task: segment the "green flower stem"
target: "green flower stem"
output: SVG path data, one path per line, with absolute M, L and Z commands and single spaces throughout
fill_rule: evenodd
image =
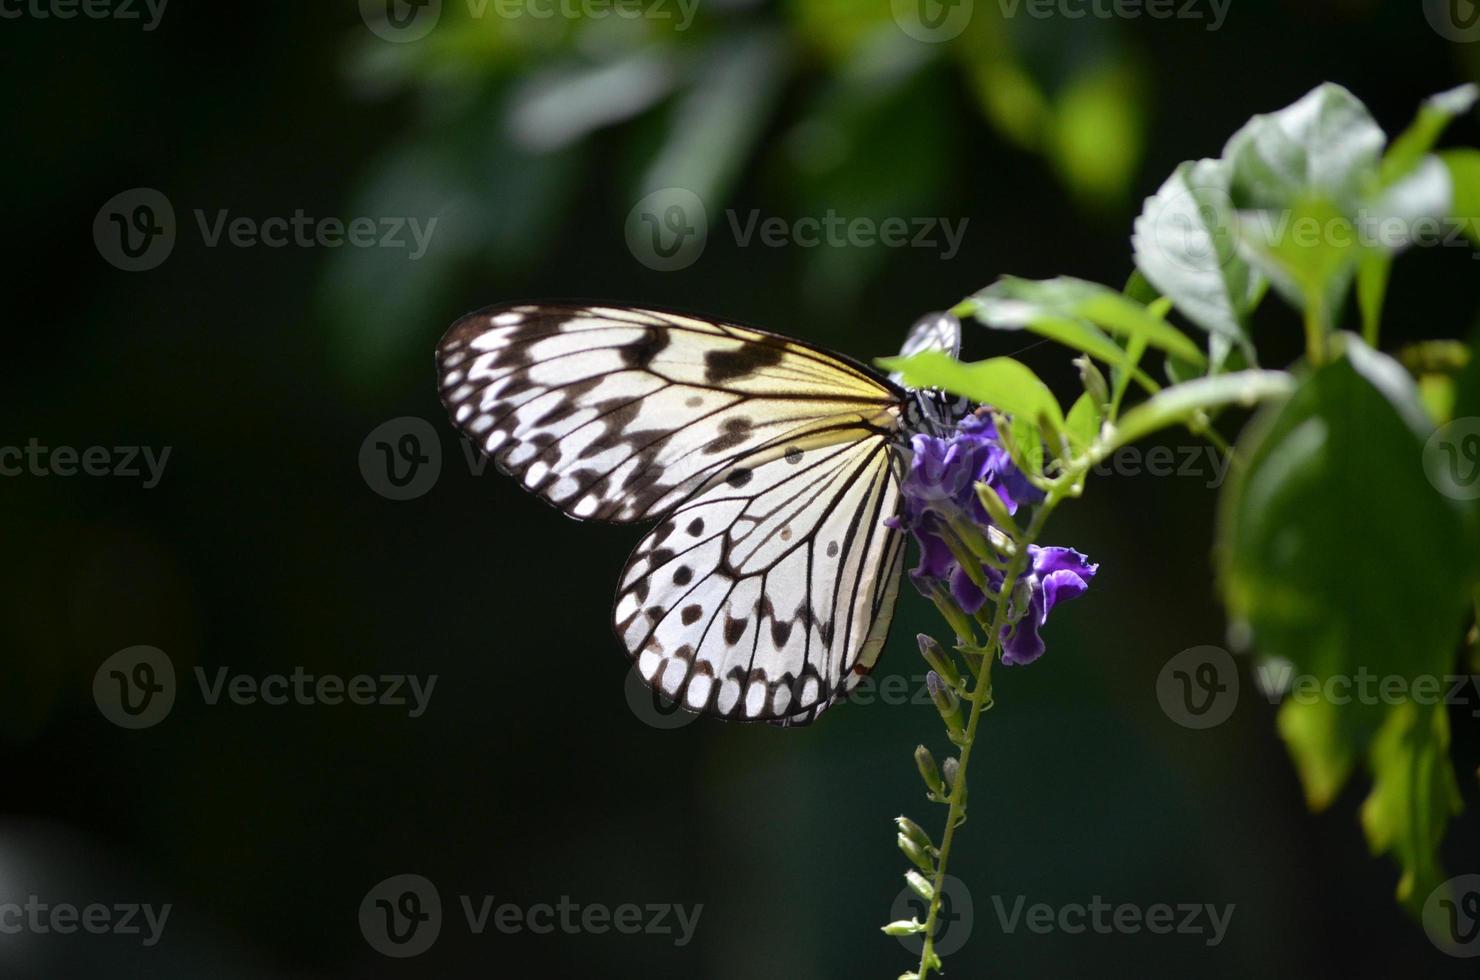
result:
M 1308 297 L 1305 306 L 1304 323 L 1307 347 L 1307 358 L 1312 368 L 1318 367 L 1326 361 L 1326 337 L 1327 331 L 1323 300 L 1318 296 Z
M 1038 508 L 1009 563 L 983 645 L 978 649 L 964 652 L 981 655 L 981 670 L 968 697 L 971 707 L 963 736 L 952 740 L 960 746 L 958 774 L 947 797 L 949 808 L 933 881 L 927 917 L 923 929 L 924 942 L 917 977 L 925 980 L 932 968 L 939 968 L 939 959 L 933 948 L 934 934 L 947 873 L 948 862 L 957 827 L 964 822 L 967 793 L 967 771 L 979 721 L 984 711 L 992 705 L 991 668 L 1000 647 L 1002 630 L 1007 624 L 1012 593 L 1028 562 L 1027 545 L 1035 540 L 1063 492 L 1059 484 Z

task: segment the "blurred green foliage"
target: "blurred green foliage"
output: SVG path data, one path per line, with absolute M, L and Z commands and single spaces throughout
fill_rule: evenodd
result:
M 940 214 L 948 186 L 985 175 L 962 174 L 958 134 L 985 121 L 1012 143 L 1044 155 L 1073 197 L 1091 211 L 1124 209 L 1141 157 L 1148 110 L 1141 62 L 1115 22 L 1009 17 L 1000 3 L 977 4 L 961 32 L 940 43 L 921 42 L 900 27 L 889 4 L 844 0 L 792 0 L 775 6 L 743 2 L 694 5 L 691 25 L 675 3 L 672 19 L 499 16 L 470 4 L 446 4 L 435 30 L 413 43 L 392 43 L 368 33 L 353 45 L 346 69 L 354 87 L 368 97 L 411 96 L 417 110 L 411 124 L 389 136 L 379 162 L 358 176 L 357 213 L 436 215 L 438 245 L 413 265 L 370 250 L 337 254 L 323 284 L 322 300 L 352 381 L 370 385 L 439 323 L 458 271 L 474 267 L 513 277 L 542 259 L 551 241 L 585 221 L 571 206 L 583 181 L 616 179 L 607 221 L 619 221 L 644 194 L 665 187 L 686 187 L 718 217 L 743 172 L 760 170 L 777 212 L 815 215 L 831 209 L 854 219 Z M 884 259 L 884 249 L 810 249 L 803 260 L 808 294 L 823 308 L 848 309 Z

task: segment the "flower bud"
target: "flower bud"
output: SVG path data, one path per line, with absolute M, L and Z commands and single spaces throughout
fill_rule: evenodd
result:
M 922 633 L 917 638 L 922 657 L 930 667 L 953 687 L 961 687 L 962 680 L 949 654 L 931 637 Z
M 956 603 L 950 592 L 938 582 L 931 585 L 931 599 L 951 627 L 960 644 L 975 644 L 975 633 L 971 619 Z
M 1081 355 L 1072 362 L 1078 367 L 1083 386 L 1103 415 L 1110 402 L 1110 396 L 1108 384 L 1104 376 L 1088 355 Z
M 892 922 L 881 928 L 886 935 L 899 937 L 921 933 L 925 927 L 915 919 Z
M 945 785 L 950 790 L 954 790 L 959 777 L 959 761 L 955 756 L 947 758 L 941 768 Z
M 987 482 L 978 482 L 975 486 L 977 497 L 995 525 L 1010 536 L 1019 537 L 1020 533 L 1017 525 L 1004 502 L 994 489 Z
M 932 874 L 935 870 L 934 861 L 927 851 L 903 834 L 898 834 L 897 843 L 901 851 L 918 867 L 923 871 Z
M 949 731 L 954 735 L 960 735 L 963 730 L 960 701 L 952 689 L 946 686 L 940 675 L 933 670 L 927 674 L 926 681 L 930 696 Z
M 934 894 L 934 888 L 926 878 L 917 871 L 911 870 L 904 875 L 908 885 L 914 892 L 927 902 L 932 901 Z
M 933 844 L 929 836 L 921 827 L 908 817 L 901 816 L 894 818 L 900 833 L 910 839 L 923 848 L 929 849 L 933 848 Z
M 945 792 L 940 773 L 933 756 L 925 746 L 919 744 L 915 751 L 915 760 L 920 774 L 928 789 L 939 796 L 944 796 Z

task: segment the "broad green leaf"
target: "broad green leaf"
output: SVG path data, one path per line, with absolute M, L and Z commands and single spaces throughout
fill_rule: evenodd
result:
M 1474 107 L 1480 92 L 1475 84 L 1466 84 L 1431 97 L 1421 105 L 1418 115 L 1408 129 L 1395 138 L 1384 157 L 1381 166 L 1381 179 L 1384 184 L 1392 184 L 1415 168 L 1430 151 L 1451 121 Z
M 1320 691 L 1355 692 L 1362 678 L 1401 678 L 1406 693 L 1419 676 L 1441 677 L 1451 670 L 1466 614 L 1475 546 L 1464 511 L 1432 488 L 1418 463 L 1430 428 L 1409 376 L 1397 363 L 1346 335 L 1343 356 L 1327 363 L 1304 379 L 1291 397 L 1249 425 L 1239 448 L 1243 462 L 1223 488 L 1217 551 L 1221 589 L 1231 614 L 1245 624 L 1260 655 L 1287 661 Z M 1279 725 L 1313 808 L 1330 803 L 1360 759 L 1377 779 L 1366 827 L 1375 849 L 1390 851 L 1403 868 L 1406 883 L 1430 877 L 1444 819 L 1432 820 L 1435 794 L 1425 792 L 1406 802 L 1395 787 L 1412 778 L 1452 779 L 1447 757 L 1394 746 L 1413 726 L 1392 718 L 1405 709 L 1402 698 L 1351 697 L 1345 701 L 1317 694 L 1314 699 L 1293 697 L 1280 708 Z
M 1039 320 L 1083 320 L 1112 333 L 1129 338 L 1140 337 L 1147 343 L 1196 363 L 1203 363 L 1205 359 L 1200 349 L 1181 331 L 1150 313 L 1144 306 L 1105 286 L 1069 277 L 1038 281 L 1006 276 L 976 294 L 975 317 L 989 326 L 1007 329 L 1034 328 Z
M 1238 227 L 1240 253 L 1269 280 L 1294 308 L 1303 309 L 1328 331 L 1339 320 L 1343 302 L 1362 254 L 1356 226 L 1329 198 L 1313 197 L 1300 200 L 1288 209 L 1241 212 Z
M 1468 475 L 1469 481 L 1466 486 L 1472 485 L 1474 479 L 1480 478 L 1476 471 L 1480 461 L 1476 454 L 1480 449 L 1480 328 L 1476 328 L 1469 342 L 1469 359 L 1454 380 L 1451 418 L 1455 427 L 1450 442 L 1453 447 L 1453 462 L 1446 460 L 1446 465 L 1465 467 L 1461 481 Z M 1480 524 L 1480 498 L 1470 501 L 1471 512 Z M 1480 594 L 1477 594 L 1477 616 L 1480 616 Z M 1475 572 L 1480 578 L 1480 567 Z M 1480 554 L 1476 562 L 1480 565 Z
M 1370 186 L 1376 175 L 1379 156 L 1387 139 L 1362 102 L 1340 85 L 1326 82 L 1289 107 L 1270 114 L 1256 115 L 1229 140 L 1222 155 L 1230 167 L 1230 192 L 1239 209 L 1284 209 L 1311 197 L 1324 197 L 1346 210 Z
M 1136 441 L 1162 428 L 1183 423 L 1199 411 L 1212 412 L 1233 405 L 1248 407 L 1264 401 L 1285 397 L 1295 391 L 1294 379 L 1286 372 L 1255 369 L 1196 379 L 1164 389 L 1128 411 L 1117 422 L 1113 436 L 1104 452 Z
M 1452 212 L 1452 183 L 1440 162 L 1429 153 L 1451 120 L 1473 108 L 1479 90 L 1473 85 L 1465 85 L 1434 96 L 1424 102 L 1414 122 L 1392 142 L 1381 162 L 1378 181 L 1383 193 L 1369 215 L 1375 222 L 1396 218 L 1396 226 L 1406 230 L 1395 243 L 1380 240 L 1360 258 L 1357 273 L 1357 292 L 1365 342 L 1375 346 L 1393 258 L 1391 253 L 1410 244 L 1415 220 L 1430 217 L 1444 217 Z
M 1480 150 L 1470 149 L 1444 151 L 1438 155 L 1450 173 L 1453 195 L 1450 216 L 1463 222 L 1465 231 L 1476 244 L 1480 246 Z
M 1246 348 L 1249 343 L 1247 319 L 1262 295 L 1261 278 L 1237 252 L 1236 214 L 1229 199 L 1229 165 L 1219 159 L 1183 163 L 1151 198 L 1147 199 L 1133 226 L 1132 245 L 1137 268 L 1156 289 L 1173 300 L 1178 310 L 1203 329 Z
M 1397 898 L 1418 916 L 1426 898 L 1445 879 L 1438 862 L 1437 846 L 1450 819 L 1462 810 L 1462 800 L 1448 753 L 1450 741 L 1448 718 L 1444 704 L 1420 706 L 1408 700 L 1391 708 L 1370 749 L 1369 764 L 1374 775 L 1373 786 L 1360 811 L 1363 827 L 1374 852 L 1391 852 L 1403 870 L 1397 889 Z
M 1365 341 L 1375 345 L 1391 267 L 1395 254 L 1413 244 L 1428 223 L 1437 229 L 1439 220 L 1450 214 L 1453 200 L 1452 181 L 1446 168 L 1437 157 L 1427 154 L 1389 181 L 1385 166 L 1382 187 L 1363 207 L 1358 219 L 1360 255 L 1357 261 L 1357 291 Z
M 1009 357 L 997 357 L 973 363 L 961 362 L 940 351 L 928 350 L 906 357 L 883 358 L 876 361 L 885 371 L 899 371 L 907 384 L 914 387 L 935 387 L 966 397 L 1033 424 L 1045 416 L 1056 430 L 1064 427 L 1062 410 L 1052 393 L 1029 367 Z

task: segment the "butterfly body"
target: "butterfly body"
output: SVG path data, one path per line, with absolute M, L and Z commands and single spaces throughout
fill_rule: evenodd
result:
M 843 356 L 753 328 L 674 313 L 610 306 L 525 304 L 481 310 L 454 323 L 438 347 L 439 386 L 454 423 L 504 471 L 571 517 L 618 522 L 658 521 L 631 556 L 621 578 L 613 615 L 614 631 L 646 681 L 691 710 L 743 721 L 803 724 L 846 695 L 875 664 L 891 621 L 904 553 L 904 536 L 884 523 L 900 509 L 898 468 L 911 434 L 952 425 L 967 408 L 937 392 L 910 390 Z M 952 351 L 960 336 L 954 320 L 936 317 L 917 324 L 909 340 Z

